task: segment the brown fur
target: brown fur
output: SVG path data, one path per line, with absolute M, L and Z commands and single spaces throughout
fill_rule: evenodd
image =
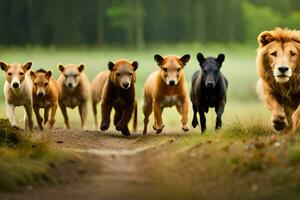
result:
M 25 64 L 7 64 L 3 62 L 0 62 L 1 69 L 6 72 L 6 80 L 4 86 L 4 94 L 6 102 L 7 115 L 12 126 L 17 127 L 17 123 L 15 115 L 15 107 L 22 106 L 25 108 L 24 116 L 25 126 L 25 130 L 29 129 L 31 132 L 33 128 L 32 113 L 32 96 L 31 91 L 32 83 L 30 79 L 27 75 L 27 71 L 31 69 L 32 62 L 28 62 Z
M 136 131 L 137 121 L 137 103 L 135 99 L 135 88 L 134 84 L 136 80 L 136 76 L 135 71 L 138 67 L 138 63 L 136 62 L 131 63 L 126 60 L 119 60 L 114 63 L 109 62 L 108 67 L 109 67 L 109 71 L 100 72 L 92 83 L 92 103 L 94 115 L 95 122 L 95 126 L 98 127 L 97 112 L 97 105 L 101 100 L 101 107 L 102 119 L 100 129 L 102 130 L 106 130 L 109 128 L 110 120 L 110 114 L 113 107 L 115 109 L 114 124 L 117 130 L 122 131 L 122 134 L 127 136 L 131 134 L 128 129 L 128 124 L 131 118 L 132 114 L 134 115 L 133 130 Z M 122 83 L 130 83 L 129 87 L 124 89 Z
M 147 134 L 147 126 L 149 121 L 149 117 L 153 110 L 154 114 L 154 125 L 153 127 L 157 134 L 161 133 L 164 127 L 162 119 L 162 112 L 165 107 L 169 107 L 176 106 L 177 109 L 182 116 L 181 123 L 182 121 L 182 128 L 184 131 L 188 131 L 188 115 L 189 105 L 188 101 L 189 97 L 188 93 L 188 89 L 183 70 L 185 64 L 189 61 L 190 57 L 188 54 L 180 58 L 173 55 L 163 58 L 159 55 L 155 55 L 154 58 L 160 69 L 152 73 L 147 79 L 144 88 L 144 97 L 143 112 L 145 117 L 144 120 L 144 127 L 143 134 Z M 171 84 L 172 80 L 174 82 Z
M 55 117 L 58 104 L 59 89 L 58 86 L 57 81 L 52 78 L 52 72 L 50 71 L 39 70 L 35 72 L 31 71 L 31 73 L 30 73 L 33 83 L 32 91 L 33 103 L 33 109 L 35 113 L 38 125 L 41 130 L 43 130 L 43 119 L 38 111 L 42 108 L 44 108 L 44 125 L 48 122 L 49 116 L 49 111 L 51 110 L 50 118 L 49 123 L 49 128 L 52 129 L 54 125 L 55 121 Z
M 257 54 L 257 68 L 260 78 L 257 89 L 261 97 L 271 111 L 272 113 L 272 124 L 275 129 L 286 133 L 299 131 L 300 127 L 300 81 L 300 32 L 286 29 L 277 28 L 276 30 L 262 32 L 258 37 L 259 48 Z M 286 76 L 277 76 L 280 67 L 285 67 L 287 71 Z
M 64 118 L 65 128 L 70 128 L 69 121 L 67 113 L 67 107 L 73 109 L 78 106 L 80 116 L 81 120 L 81 124 L 83 129 L 87 129 L 87 104 L 89 93 L 89 82 L 87 77 L 83 71 L 85 66 L 81 64 L 78 66 L 73 64 L 69 64 L 65 66 L 61 65 L 58 66 L 61 73 L 60 77 L 58 78 L 59 92 L 60 90 L 59 99 L 59 105 L 62 112 Z

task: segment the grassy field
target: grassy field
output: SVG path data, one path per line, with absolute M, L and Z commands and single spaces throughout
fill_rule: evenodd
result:
M 216 56 L 220 53 L 224 53 L 226 56 L 222 71 L 229 80 L 228 103 L 225 109 L 224 120 L 224 124 L 228 125 L 237 120 L 250 122 L 254 120 L 260 120 L 264 121 L 268 120 L 268 113 L 263 106 L 258 100 L 255 94 L 255 84 L 257 77 L 255 66 L 255 55 L 256 57 L 255 47 L 246 47 L 239 45 L 221 45 L 179 44 L 172 46 L 154 46 L 142 51 L 137 51 L 133 49 L 104 49 L 87 49 L 83 48 L 75 49 L 59 49 L 53 48 L 47 49 L 35 48 L 21 49 L 17 48 L 1 49 L 1 59 L 8 63 L 17 62 L 25 62 L 29 60 L 33 61 L 33 70 L 43 68 L 52 70 L 56 78 L 60 75 L 56 66 L 59 63 L 65 64 L 70 63 L 82 63 L 86 64 L 86 72 L 90 81 L 92 81 L 96 74 L 101 71 L 107 69 L 107 62 L 116 60 L 122 58 L 126 58 L 130 60 L 136 60 L 140 63 L 137 73 L 137 91 L 139 106 L 141 108 L 143 84 L 149 74 L 158 68 L 153 59 L 153 55 L 157 53 L 162 55 L 173 54 L 182 55 L 186 53 L 191 53 L 191 59 L 185 69 L 189 85 L 192 75 L 199 67 L 196 57 L 198 52 L 202 52 L 206 56 Z M 179 129 L 179 117 L 174 108 L 165 110 L 164 115 L 169 117 L 164 117 L 165 124 Z M 79 118 L 77 109 L 73 111 L 69 110 L 71 118 L 71 126 L 78 127 Z M 0 118 L 6 117 L 3 94 L 0 92 Z M 62 128 L 62 117 L 60 111 L 58 111 L 57 118 L 57 126 Z M 210 112 L 207 117 L 209 124 L 214 123 L 214 113 Z M 90 105 L 89 114 L 89 128 L 93 129 L 93 122 Z M 139 126 L 141 129 L 141 123 L 143 118 L 141 110 L 139 108 Z M 1 72 L 0 86 L 4 84 L 5 74 Z M 19 121 L 22 122 L 23 110 L 18 109 Z M 165 127 L 170 130 L 169 126 Z M 192 111 L 189 115 L 192 116 Z

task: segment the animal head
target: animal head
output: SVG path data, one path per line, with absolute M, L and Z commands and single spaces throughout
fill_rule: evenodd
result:
M 33 94 L 34 92 L 37 96 L 41 97 L 45 96 L 48 90 L 49 86 L 49 81 L 52 75 L 52 72 L 50 71 L 45 71 L 44 69 L 40 69 L 35 72 L 31 71 L 30 74 L 33 84 Z
M 259 34 L 258 38 L 259 48 L 258 50 L 257 65 L 259 67 L 259 71 L 262 76 L 266 76 L 264 75 L 267 74 L 274 77 L 276 82 L 280 83 L 284 83 L 289 81 L 293 74 L 299 73 L 300 45 L 300 32 L 286 29 L 277 28 L 271 31 L 265 31 Z
M 185 55 L 179 58 L 178 56 L 173 55 L 167 56 L 163 58 L 163 57 L 157 54 L 154 57 L 154 59 L 159 67 L 160 67 L 160 75 L 164 82 L 169 86 L 173 86 L 177 85 L 177 84 L 183 75 L 183 69 L 184 67 L 190 59 L 190 55 L 189 54 L 185 54 Z
M 23 82 L 24 81 L 26 72 L 31 69 L 32 63 L 33 62 L 28 62 L 24 64 L 7 64 L 4 62 L 0 61 L 0 65 L 2 70 L 5 71 L 6 75 L 6 79 L 8 83 L 9 83 L 11 88 L 16 89 L 20 88 L 20 87 Z
M 74 64 L 69 64 L 65 66 L 64 66 L 60 64 L 58 67 L 60 71 L 64 78 L 64 83 L 66 87 L 72 89 L 76 88 L 78 84 L 80 81 L 80 75 L 83 71 L 85 67 L 83 64 L 78 65 L 78 66 Z
M 203 54 L 202 53 L 198 53 L 197 56 L 197 60 L 198 60 L 203 73 L 204 83 L 205 81 L 205 87 L 210 88 L 214 88 L 220 77 L 220 69 L 224 60 L 225 60 L 225 55 L 223 54 L 219 54 L 217 58 L 209 57 L 205 58 Z
M 128 89 L 136 80 L 136 76 L 135 71 L 136 71 L 138 67 L 138 63 L 137 61 L 133 61 L 132 63 L 127 60 L 119 60 L 114 63 L 110 61 L 108 64 L 108 68 L 111 72 L 110 76 L 110 80 L 115 84 L 119 86 L 124 89 Z

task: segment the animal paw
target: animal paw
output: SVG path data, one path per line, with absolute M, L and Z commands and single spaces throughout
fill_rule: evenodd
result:
M 163 125 L 161 128 L 157 128 L 156 130 L 156 134 L 160 134 L 165 126 Z
M 188 126 L 184 126 L 183 125 L 182 130 L 185 132 L 189 131 L 189 127 Z
M 285 115 L 273 115 L 272 120 L 272 124 L 275 130 L 277 131 L 281 131 L 286 128 L 288 127 L 288 123 L 287 119 Z
M 128 128 L 126 128 L 121 131 L 122 135 L 127 136 L 127 137 L 130 136 L 130 132 Z
M 194 129 L 198 124 L 198 122 L 196 118 L 193 118 L 192 125 Z
M 109 127 L 108 125 L 104 124 L 103 124 L 100 126 L 100 130 L 103 131 L 107 130 Z

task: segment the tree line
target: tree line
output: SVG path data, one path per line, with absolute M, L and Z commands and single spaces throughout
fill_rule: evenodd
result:
M 82 45 L 95 46 L 121 44 L 143 48 L 146 44 L 163 42 L 165 43 L 177 41 L 186 42 L 246 42 L 253 41 L 260 31 L 278 26 L 286 26 L 297 29 L 300 25 L 300 1 L 296 0 L 283 1 L 278 0 L 161 0 L 69 0 L 0 0 L 0 45 L 40 45 L 44 46 L 55 45 Z

